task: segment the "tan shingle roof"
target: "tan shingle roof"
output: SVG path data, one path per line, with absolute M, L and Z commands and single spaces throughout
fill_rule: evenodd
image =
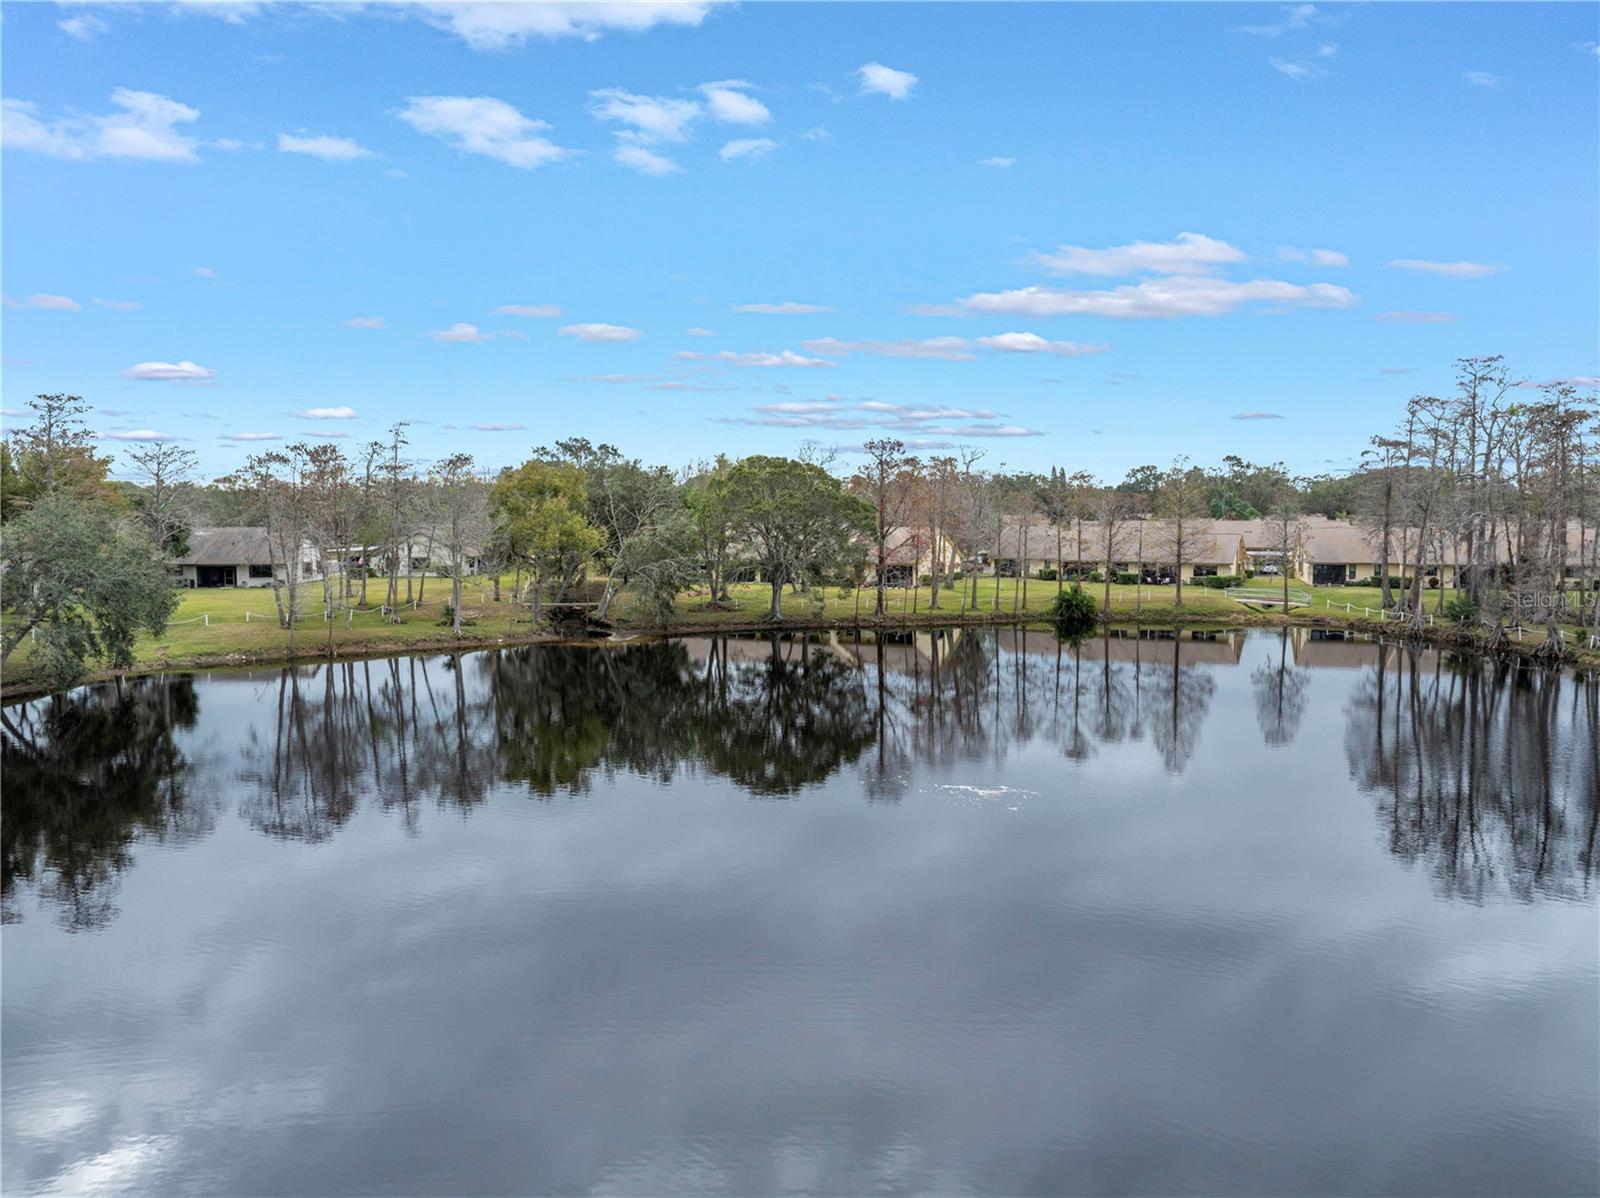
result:
M 206 529 L 196 529 L 189 535 L 189 552 L 175 560 L 181 566 L 216 566 L 250 564 L 267 564 L 273 561 L 267 530 L 259 527 L 221 527 Z

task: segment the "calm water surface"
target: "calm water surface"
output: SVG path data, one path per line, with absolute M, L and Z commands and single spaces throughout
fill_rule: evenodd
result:
M 1232 632 L 1204 640 L 1095 638 L 1076 648 L 1010 630 L 888 643 L 760 638 L 516 650 L 150 680 L 4 708 L 3 1185 L 5 1193 L 937 1193 L 1592 1194 L 1600 1190 L 1600 924 L 1596 899 L 1600 772 L 1600 688 L 1557 673 L 1521 672 L 1369 643 Z

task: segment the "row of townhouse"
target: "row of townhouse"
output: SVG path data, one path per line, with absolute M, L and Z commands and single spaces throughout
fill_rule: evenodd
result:
M 265 527 L 202 527 L 191 532 L 187 551 L 173 562 L 173 575 L 178 584 L 185 587 L 266 587 L 286 582 L 288 567 L 276 550 Z M 309 540 L 300 547 L 299 580 L 320 581 L 325 573 L 334 574 L 347 567 L 353 574 L 367 567 L 380 576 L 388 571 L 388 551 L 378 546 L 352 546 L 326 557 Z M 454 559 L 441 537 L 423 533 L 411 537 L 402 550 L 401 569 L 414 573 L 449 574 Z M 475 546 L 465 546 L 464 573 L 475 574 L 480 569 L 481 551 Z
M 1185 582 L 1210 576 L 1283 575 L 1313 586 L 1347 585 L 1381 575 L 1381 539 L 1372 529 L 1354 522 L 1316 517 L 1297 521 L 1287 555 L 1280 546 L 1281 532 L 1267 519 L 1212 519 L 1196 521 L 1180 572 Z M 1103 569 L 1106 553 L 1104 526 L 1095 520 L 1058 527 L 1036 519 L 1007 521 L 1001 526 L 997 549 L 982 551 L 965 568 L 1012 575 L 1051 567 L 1069 575 Z M 1119 574 L 1141 571 L 1148 582 L 1170 582 L 1175 573 L 1170 562 L 1172 530 L 1162 519 L 1128 519 L 1117 531 L 1112 547 L 1113 567 Z M 926 530 L 902 528 L 891 534 L 888 558 L 891 582 L 906 582 L 913 559 L 918 577 L 932 571 L 931 539 Z M 1600 586 L 1596 564 L 1598 529 L 1572 520 L 1566 531 L 1566 578 L 1570 582 L 1584 581 L 1590 590 Z M 1434 585 L 1451 586 L 1470 557 L 1465 547 L 1435 539 L 1423 547 L 1423 575 Z M 1416 568 L 1416 531 L 1396 527 L 1391 534 L 1389 573 L 1393 579 L 1409 576 Z M 1502 568 L 1512 561 L 1511 540 L 1503 531 L 1496 539 L 1492 557 Z M 942 561 L 960 563 L 962 557 L 946 540 Z

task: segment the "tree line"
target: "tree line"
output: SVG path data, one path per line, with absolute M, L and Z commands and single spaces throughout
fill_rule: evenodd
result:
M 998 610 L 1003 575 L 1017 575 L 1012 607 L 1026 610 L 1029 580 L 1099 584 L 1105 614 L 1122 562 L 1169 569 L 1182 608 L 1184 565 L 1195 563 L 1219 519 L 1261 519 L 1270 549 L 1290 560 L 1306 519 L 1351 518 L 1370 532 L 1384 607 L 1407 609 L 1420 622 L 1425 566 L 1453 562 L 1452 603 L 1503 633 L 1508 621 L 1578 622 L 1600 626 L 1600 589 L 1589 604 L 1582 578 L 1599 576 L 1595 399 L 1562 382 L 1529 391 L 1496 356 L 1459 360 L 1453 393 L 1410 399 L 1396 429 L 1373 437 L 1359 467 L 1347 475 L 1306 477 L 1231 455 L 1210 469 L 1180 457 L 1166 467 L 1141 464 L 1116 483 L 1058 466 L 1042 473 L 988 468 L 976 449 L 917 457 L 897 438 L 869 440 L 848 472 L 832 451 L 811 443 L 794 456 L 717 457 L 673 471 L 576 436 L 536 448 L 522 464 L 491 472 L 464 452 L 418 462 L 405 421 L 351 453 L 334 443 L 297 443 L 256 454 L 230 475 L 202 481 L 194 451 L 170 441 L 129 449 L 119 482 L 88 428 L 89 407 L 76 395 L 42 395 L 31 402 L 33 421 L 0 444 L 0 525 L 4 557 L 2 666 L 26 636 L 34 664 L 54 685 L 69 685 L 94 661 L 126 669 L 139 631 L 160 634 L 176 603 L 170 568 L 198 527 L 262 526 L 272 549 L 277 616 L 293 642 L 308 603 L 324 619 L 330 652 L 338 613 L 378 609 L 388 618 L 425 598 L 430 576 L 450 587 L 449 620 L 460 635 L 465 576 L 486 575 L 496 599 L 527 605 L 536 623 L 556 604 L 578 603 L 603 622 L 626 591 L 634 618 L 665 625 L 691 589 L 711 608 L 730 604 L 734 582 L 759 580 L 768 587 L 770 619 L 781 620 L 784 589 L 820 596 L 826 585 L 872 592 L 871 618 L 884 619 L 895 581 L 928 587 L 930 610 L 966 614 L 989 584 Z M 322 592 L 303 585 L 307 562 Z M 1575 594 L 1566 582 L 1575 561 L 1580 582 Z

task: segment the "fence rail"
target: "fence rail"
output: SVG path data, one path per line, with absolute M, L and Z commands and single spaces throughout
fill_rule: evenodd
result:
M 1286 603 L 1283 591 L 1278 588 L 1256 588 L 1232 587 L 1223 591 L 1226 596 L 1242 603 L 1282 606 Z M 1290 588 L 1286 605 L 1291 608 L 1311 605 L 1312 597 L 1306 592 Z

